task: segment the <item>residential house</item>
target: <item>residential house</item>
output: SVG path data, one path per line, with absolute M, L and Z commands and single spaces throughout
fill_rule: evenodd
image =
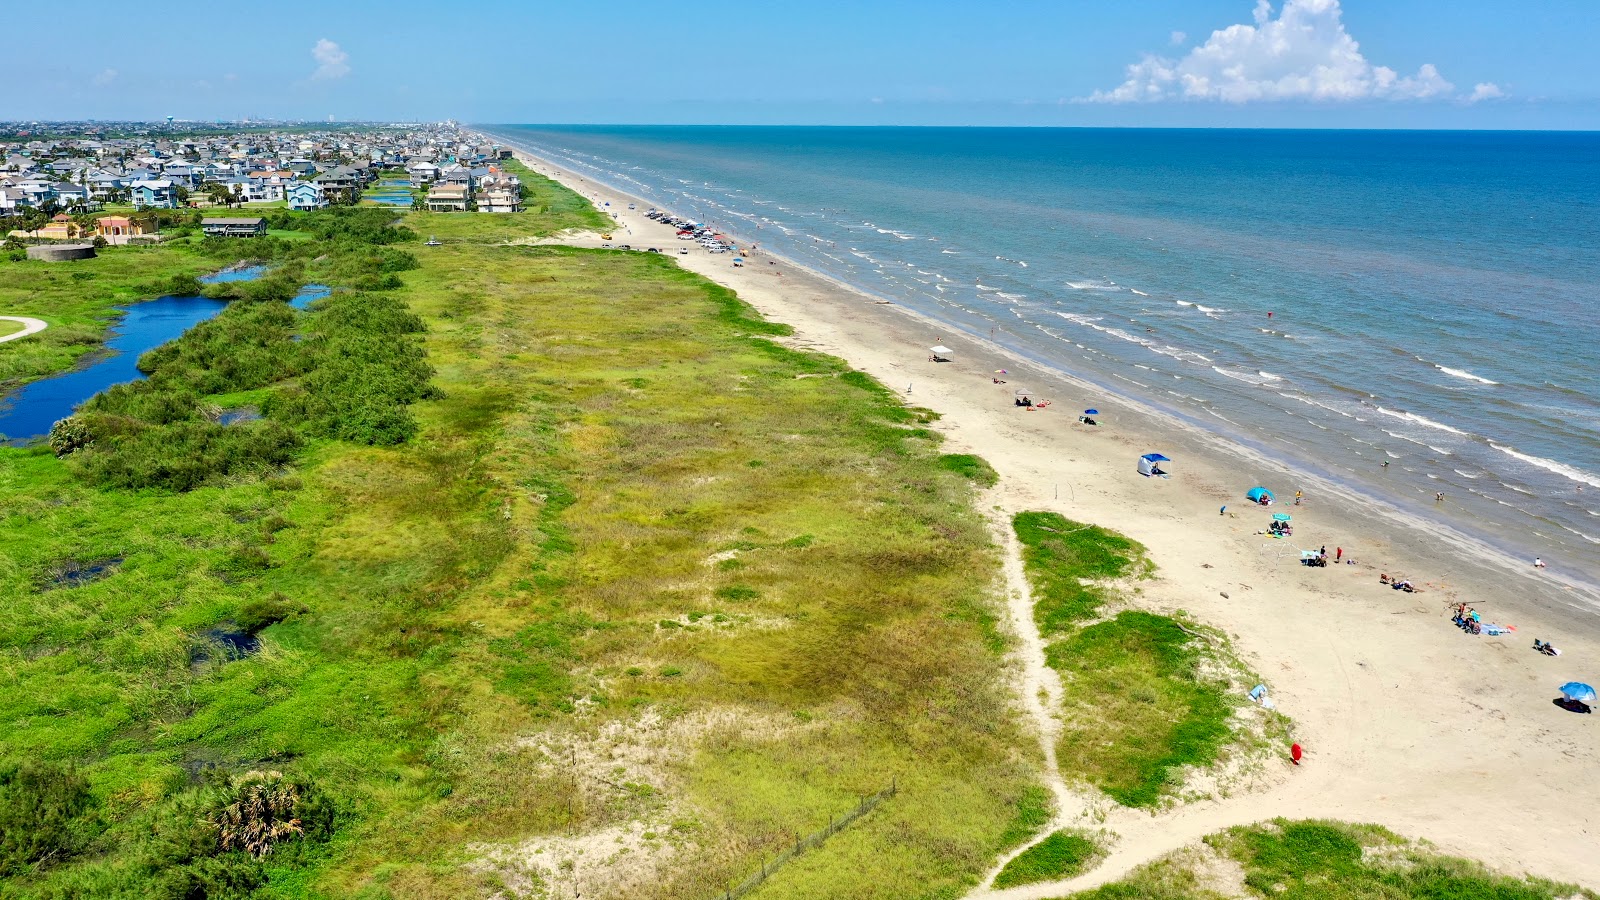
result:
M 343 202 L 353 203 L 365 185 L 360 174 L 349 166 L 336 166 L 314 177 L 313 181 L 322 187 L 329 200 L 337 199 Z
M 266 219 L 259 217 L 236 217 L 232 218 L 204 218 L 201 223 L 203 232 L 207 237 L 255 237 L 264 236 L 267 232 Z
M 478 192 L 474 195 L 478 212 L 503 213 L 522 212 L 520 185 L 520 179 L 516 176 L 491 168 L 489 173 L 478 181 Z
M 132 182 L 129 186 L 130 198 L 135 208 L 158 208 L 175 209 L 179 205 L 177 187 L 172 181 L 164 179 L 157 180 L 144 180 Z
M 127 237 L 140 236 L 146 234 L 143 224 L 126 216 L 103 216 L 96 219 L 95 234 L 111 243 L 123 243 Z
M 439 167 L 431 162 L 423 161 L 421 162 L 414 162 L 406 166 L 406 170 L 413 185 L 419 187 L 424 187 L 430 184 L 438 178 Z
M 464 184 L 439 184 L 430 189 L 426 197 L 426 205 L 428 210 L 436 212 L 467 212 L 471 188 Z
M 314 182 L 296 181 L 287 185 L 284 190 L 284 198 L 289 209 L 294 210 L 312 210 L 325 208 L 328 204 L 322 187 Z

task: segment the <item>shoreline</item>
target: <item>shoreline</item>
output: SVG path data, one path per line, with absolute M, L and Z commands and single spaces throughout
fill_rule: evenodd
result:
M 681 256 L 670 229 L 644 217 L 645 202 L 517 148 L 519 159 L 591 200 L 613 200 L 625 243 L 661 246 L 683 266 L 734 290 L 765 316 L 796 328 L 787 344 L 837 355 L 919 404 L 939 412 L 948 450 L 982 455 L 1002 476 L 986 500 L 1008 514 L 1027 509 L 1047 510 L 1121 531 L 1145 544 L 1159 569 L 1138 604 L 1184 610 L 1230 634 L 1240 654 L 1265 677 L 1307 751 L 1307 766 L 1268 773 L 1269 787 L 1158 814 L 1117 810 L 1126 837 L 1106 863 L 1086 876 L 1093 884 L 1211 830 L 1272 817 L 1328 816 L 1380 824 L 1501 868 L 1600 886 L 1600 863 L 1587 853 L 1600 819 L 1572 799 L 1600 791 L 1600 777 L 1582 762 L 1599 744 L 1589 720 L 1552 707 L 1555 686 L 1568 679 L 1594 680 L 1588 663 L 1600 650 L 1600 624 L 1549 576 L 1463 540 L 1448 544 L 1397 507 L 1382 523 L 1366 505 L 1297 473 L 1312 489 L 1308 505 L 1292 510 L 1299 530 L 1293 544 L 1260 537 L 1270 511 L 1248 506 L 1242 492 L 1259 481 L 1282 483 L 1284 470 L 1267 458 L 1252 459 L 1161 412 L 1145 408 L 1110 408 L 1097 430 L 1074 424 L 1079 404 L 1100 405 L 1093 386 L 810 270 L 762 252 L 744 269 L 700 251 Z M 1467 637 L 1451 626 L 1444 608 L 1458 599 L 1474 604 L 1490 619 L 1520 626 L 1508 637 Z M 1358 558 L 1360 565 L 1302 568 L 1283 551 L 1325 543 Z M 1135 457 L 1152 449 L 1174 457 L 1173 480 L 1142 479 L 1132 471 Z M 1030 414 L 1011 406 L 1011 389 L 1020 382 L 1057 401 L 1050 410 Z M 1407 595 L 1378 585 L 1378 572 L 1402 574 L 1428 590 Z M 1565 653 L 1553 660 L 1531 651 L 1533 638 L 1553 640 Z M 927 347 L 942 343 L 955 348 L 951 364 L 927 362 Z M 999 367 L 1014 370 L 1006 387 L 981 380 Z M 556 242 L 599 247 L 593 234 Z

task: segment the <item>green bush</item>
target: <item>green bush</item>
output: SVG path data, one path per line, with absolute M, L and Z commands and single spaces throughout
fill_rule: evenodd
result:
M 357 443 L 388 445 L 403 443 L 416 433 L 417 425 L 407 406 L 432 394 L 428 381 L 433 374 L 420 343 L 411 337 L 424 329 L 421 320 L 396 299 L 374 294 L 340 294 L 329 298 L 315 319 L 311 335 L 302 343 L 306 372 L 297 388 L 277 393 L 263 405 L 263 412 L 284 421 L 306 423 L 313 433 Z
M 285 426 L 267 420 L 225 427 L 208 421 L 177 422 L 164 426 L 145 426 L 132 420 L 93 416 L 85 418 L 94 444 L 67 457 L 77 475 L 101 487 L 135 489 L 152 487 L 184 492 L 229 476 L 255 474 L 289 463 L 301 440 Z
M 13 875 L 46 861 L 57 861 L 77 853 L 92 835 L 95 824 L 92 798 L 86 781 L 75 769 L 44 762 L 28 762 L 0 765 L 0 877 Z

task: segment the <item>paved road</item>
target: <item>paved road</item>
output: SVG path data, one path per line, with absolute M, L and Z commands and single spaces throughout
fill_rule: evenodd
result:
M 12 321 L 22 323 L 24 327 L 21 331 L 11 334 L 0 336 L 0 343 L 19 339 L 45 330 L 49 326 L 46 322 L 36 318 L 0 315 L 0 320 Z

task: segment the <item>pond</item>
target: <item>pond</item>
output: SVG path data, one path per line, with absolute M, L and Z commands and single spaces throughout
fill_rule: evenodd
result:
M 411 189 L 411 183 L 407 180 L 385 180 L 366 191 L 362 198 L 383 205 L 405 208 L 414 206 L 414 199 Z
M 220 313 L 228 304 L 224 301 L 195 296 L 165 296 L 120 308 L 126 315 L 113 327 L 106 345 L 108 352 L 83 367 L 26 385 L 0 400 L 0 442 L 18 446 L 46 436 L 55 422 L 72 414 L 77 406 L 110 386 L 145 377 L 135 366 L 141 354 L 180 336 L 184 331 Z M 266 270 L 264 266 L 248 266 L 223 270 L 200 280 L 209 283 L 244 281 L 259 278 Z M 324 285 L 310 285 L 293 301 L 298 309 L 329 291 Z

